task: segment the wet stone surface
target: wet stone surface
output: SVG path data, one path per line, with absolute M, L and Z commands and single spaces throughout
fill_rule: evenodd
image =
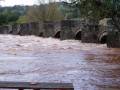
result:
M 45 82 L 72 82 L 74 85 L 75 90 L 120 90 L 120 49 L 115 48 L 109 49 L 111 48 L 107 48 L 107 46 L 103 44 L 93 44 L 81 43 L 80 41 L 74 40 L 69 40 L 61 41 L 57 39 L 48 38 L 44 38 L 32 36 L 22 36 L 0 35 L 0 81 L 14 81 Z

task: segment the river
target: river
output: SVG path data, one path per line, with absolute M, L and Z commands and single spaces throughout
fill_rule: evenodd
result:
M 0 81 L 15 81 L 36 82 L 68 82 L 73 83 L 75 90 L 120 90 L 120 49 L 116 48 L 107 48 L 106 44 L 97 44 L 85 43 L 81 43 L 81 41 L 73 40 L 67 40 L 61 41 L 57 39 L 49 38 L 44 38 L 32 36 L 20 36 L 4 35 L 0 35 Z

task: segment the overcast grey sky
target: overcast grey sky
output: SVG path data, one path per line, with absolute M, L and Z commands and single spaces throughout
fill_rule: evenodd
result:
M 37 3 L 38 0 L 3 0 L 5 1 L 1 1 L 0 4 L 3 6 L 8 6 L 21 5 L 32 5 L 36 3 Z M 44 0 L 47 2 L 49 0 Z M 58 1 L 59 1 L 59 0 L 55 0 Z M 64 0 L 61 0 L 62 1 Z
M 31 5 L 35 4 L 36 0 L 4 0 L 6 1 L 1 1 L 0 4 L 3 6 L 8 6 L 21 5 Z

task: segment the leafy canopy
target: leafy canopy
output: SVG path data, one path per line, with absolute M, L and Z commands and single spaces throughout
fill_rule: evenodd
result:
M 94 18 L 98 19 L 109 18 L 116 15 L 119 16 L 120 12 L 120 0 L 71 0 L 71 3 L 76 6 L 76 7 L 80 9 L 81 15 L 81 17 Z

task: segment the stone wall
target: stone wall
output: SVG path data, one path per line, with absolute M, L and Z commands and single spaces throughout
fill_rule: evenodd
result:
M 107 46 L 110 47 L 120 47 L 120 33 L 112 28 L 108 25 L 109 26 L 100 25 L 96 22 L 93 19 L 92 21 L 88 20 L 84 21 L 78 20 L 65 20 L 61 21 L 51 21 L 39 22 L 35 22 L 20 24 L 8 25 L 4 26 L 0 26 L 0 34 L 5 34 L 22 35 L 33 35 L 45 37 L 49 37 L 60 38 L 62 40 L 71 39 L 75 39 L 80 40 L 85 43 L 106 43 L 107 41 Z
M 3 28 L 6 26 L 1 26 L 0 30 L 1 32 L 1 34 L 6 33 L 6 34 L 21 35 L 33 35 L 47 37 L 51 37 L 60 38 L 62 40 L 70 39 L 74 39 L 81 40 L 81 36 L 83 36 L 82 41 L 84 42 L 88 42 L 88 41 L 92 43 L 94 42 L 97 43 L 95 40 L 95 39 L 97 40 L 95 37 L 94 39 L 97 30 L 94 30 L 94 29 L 95 28 L 90 26 L 94 24 L 94 21 L 89 21 L 91 20 L 86 21 L 78 20 L 65 20 L 61 21 L 52 21 L 38 22 L 34 22 L 21 24 L 17 24 L 11 25 L 11 27 L 7 29 L 7 31 Z M 86 34 L 82 35 L 81 35 L 81 33 L 85 33 L 88 35 L 87 36 L 86 38 L 85 35 Z M 92 35 L 88 34 L 87 34 L 89 31 L 91 34 Z M 86 27 L 86 29 L 83 28 Z M 86 39 L 91 39 L 89 40 Z M 93 29 L 91 29 L 92 27 Z M 90 29 L 90 31 L 88 30 Z M 90 32 L 92 31 L 94 32 Z M 95 23 L 96 25 L 96 22 Z M 89 24 L 91 25 L 88 25 Z M 7 32 L 8 31 L 10 32 Z
M 8 25 L 4 25 L 6 26 L 0 26 L 0 34 L 8 34 L 10 29 L 10 26 Z
M 107 45 L 108 47 L 113 48 L 120 48 L 120 31 L 119 31 L 115 29 L 114 29 L 110 31 L 108 31 Z
M 111 47 L 114 48 L 120 48 L 120 31 L 116 29 L 114 25 L 112 23 L 112 19 L 110 18 L 106 18 L 102 20 L 101 20 L 99 24 L 101 25 L 100 30 L 101 31 L 98 35 L 99 41 L 102 43 L 104 43 L 105 39 L 106 36 L 106 40 L 107 46 L 111 48 Z
M 44 24 L 44 36 L 47 37 L 56 37 L 56 34 L 61 31 L 61 22 L 55 21 L 45 21 Z
M 75 24 L 74 21 L 70 20 L 65 20 L 61 22 L 61 38 L 60 36 L 61 40 L 72 39 L 76 38 L 75 37 L 75 35 L 72 29 L 75 28 Z
M 81 40 L 81 34 L 82 30 L 84 27 L 85 21 L 79 20 L 65 20 L 61 22 L 61 36 L 62 34 L 61 39 L 63 40 L 68 39 L 72 39 Z
M 43 31 L 43 23 L 41 22 L 33 22 L 29 23 L 29 34 L 32 35 L 40 36 Z
M 51 21 L 39 22 L 35 22 L 20 24 L 16 24 L 12 25 L 6 29 L 4 28 L 7 26 L 1 26 L 0 28 L 1 34 L 7 33 L 5 34 L 21 35 L 33 35 L 47 37 L 54 37 L 62 39 L 60 40 L 71 39 L 76 39 L 81 40 L 81 32 L 87 34 L 87 37 L 85 37 L 86 35 L 84 34 L 82 39 L 84 43 L 85 42 L 89 42 L 86 40 L 84 40 L 88 38 L 95 39 L 97 38 L 94 38 L 97 31 L 98 30 L 94 29 L 93 21 L 88 20 L 88 21 L 72 20 L 64 20 L 59 22 L 57 21 Z M 94 40 L 89 40 L 90 43 L 94 42 Z M 90 32 L 91 34 L 91 35 L 86 33 Z M 91 25 L 88 25 L 89 24 Z
M 25 24 L 20 24 L 19 31 L 19 35 L 23 35 L 22 36 L 26 35 L 30 35 L 30 32 L 29 23 L 23 23 Z
M 82 30 L 82 42 L 85 43 L 99 43 L 98 38 L 97 36 L 99 32 L 99 28 L 98 25 L 84 25 L 84 28 Z
M 20 25 L 16 24 L 12 25 L 11 26 L 11 30 L 10 28 L 9 33 L 14 35 L 18 35 L 20 31 Z

